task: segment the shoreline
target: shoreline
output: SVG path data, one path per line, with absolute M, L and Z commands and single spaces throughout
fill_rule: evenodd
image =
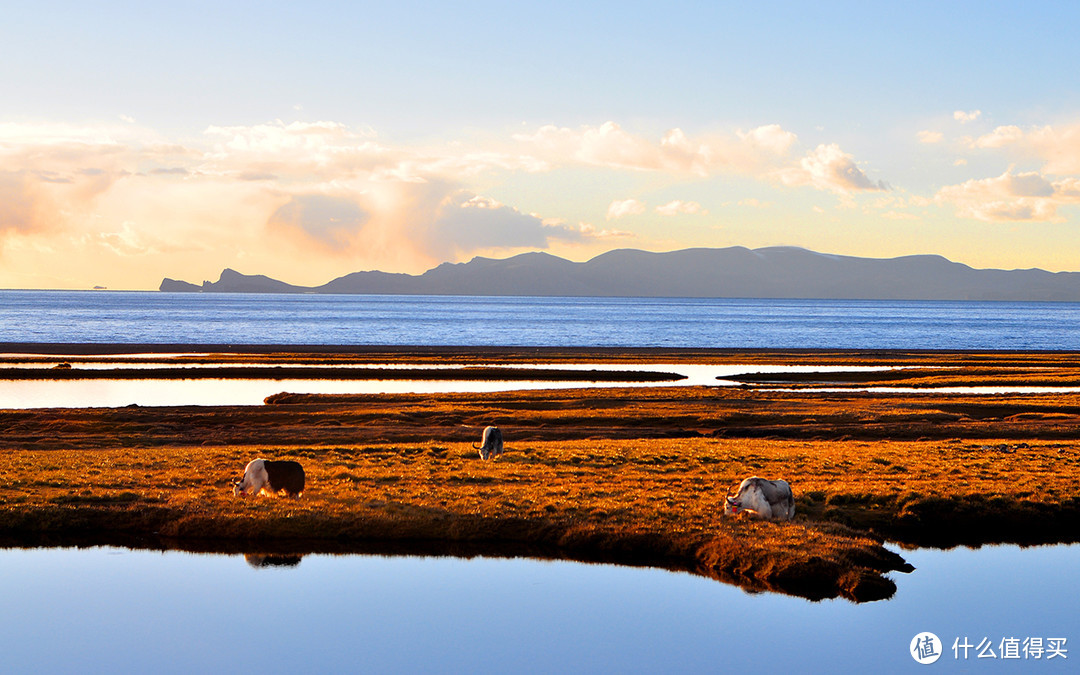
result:
M 495 346 L 413 345 L 315 345 L 269 344 L 179 343 L 77 343 L 0 342 L 0 355 L 25 354 L 41 356 L 118 356 L 138 354 L 216 354 L 246 357 L 267 356 L 276 360 L 308 356 L 351 357 L 358 362 L 386 359 L 390 362 L 456 358 L 466 361 L 479 359 L 502 360 L 512 363 L 542 359 L 556 363 L 568 360 L 603 363 L 630 361 L 647 363 L 670 358 L 677 361 L 707 359 L 718 364 L 739 363 L 784 362 L 798 359 L 807 364 L 858 365 L 918 364 L 931 360 L 941 363 L 1056 363 L 1080 360 L 1080 350 L 985 350 L 902 349 L 731 348 Z

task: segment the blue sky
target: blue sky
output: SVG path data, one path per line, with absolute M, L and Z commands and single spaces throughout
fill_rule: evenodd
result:
M 613 248 L 797 245 L 824 252 L 879 257 L 934 252 L 977 267 L 1080 269 L 1080 89 L 1072 72 L 1080 54 L 1074 35 L 1080 7 L 1074 3 L 587 3 L 200 3 L 43 3 L 7 8 L 0 29 L 0 287 L 155 288 L 161 277 L 214 278 L 223 266 L 313 284 L 359 269 L 419 272 L 442 261 L 543 249 L 579 261 Z

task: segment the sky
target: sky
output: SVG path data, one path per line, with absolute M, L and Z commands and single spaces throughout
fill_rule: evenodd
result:
M 617 247 L 664 251 L 695 247 L 797 246 L 824 253 L 882 258 L 932 253 L 979 268 L 1080 271 L 1080 45 L 1080 2 L 544 2 L 170 2 L 43 2 L 5 6 L 0 21 L 0 288 L 156 289 L 162 278 L 215 281 L 224 267 L 312 286 L 360 270 L 420 273 L 441 263 L 542 251 L 580 262 Z

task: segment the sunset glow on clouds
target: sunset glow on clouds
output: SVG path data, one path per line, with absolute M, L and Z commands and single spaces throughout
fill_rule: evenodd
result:
M 724 16 L 728 42 L 699 43 L 702 53 L 681 50 L 673 37 L 644 60 L 609 31 L 597 45 L 580 40 L 545 60 L 507 50 L 501 37 L 425 5 L 430 21 L 410 21 L 386 8 L 367 16 L 276 18 L 273 7 L 245 34 L 226 29 L 242 15 L 232 8 L 212 9 L 222 28 L 207 28 L 205 51 L 182 63 L 168 55 L 168 22 L 157 24 L 163 45 L 142 41 L 144 63 L 123 58 L 114 46 L 138 35 L 107 21 L 114 9 L 107 4 L 96 15 L 72 6 L 68 17 L 21 8 L 23 24 L 61 32 L 78 24 L 84 65 L 57 46 L 0 26 L 0 42 L 27 57 L 0 67 L 11 94 L 0 112 L 0 287 L 154 288 L 164 275 L 202 282 L 226 267 L 312 285 L 364 268 L 416 273 L 445 262 L 544 249 L 579 261 L 613 248 L 794 245 L 832 253 L 880 257 L 933 252 L 976 266 L 1080 269 L 1070 252 L 1080 249 L 1080 92 L 1060 88 L 1010 89 L 977 73 L 920 74 L 924 92 L 873 91 L 816 61 L 795 24 L 766 26 L 751 16 Z M 917 24 L 909 25 L 909 45 L 879 32 L 864 45 L 894 55 L 954 48 L 918 41 Z M 766 34 L 779 51 L 736 69 L 720 50 L 751 47 Z M 293 62 L 259 42 L 260 29 L 291 35 L 298 48 Z M 1071 37 L 1053 34 L 1040 38 L 1062 63 L 1077 50 Z M 585 28 L 537 20 L 532 27 L 538 40 Z M 680 8 L 684 27 L 717 18 L 717 8 Z M 178 25 L 216 25 L 179 7 L 165 10 Z M 637 30 L 650 24 L 630 11 L 606 19 Z M 981 50 L 975 31 L 1008 29 L 985 22 L 954 47 Z M 344 64 L 346 86 L 323 76 Z M 381 26 L 399 26 L 397 42 L 384 37 Z M 515 25 L 512 15 L 495 12 L 491 21 Z M 965 82 L 960 103 L 949 77 Z M 860 33 L 829 33 L 859 43 Z M 842 31 L 823 19 L 819 31 Z M 711 88 L 690 87 L 692 74 Z

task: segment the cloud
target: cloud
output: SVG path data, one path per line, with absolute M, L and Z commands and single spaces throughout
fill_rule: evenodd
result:
M 758 127 L 746 133 L 738 132 L 737 136 L 743 141 L 752 147 L 764 150 L 771 154 L 779 156 L 787 154 L 790 149 L 797 141 L 797 136 L 793 133 L 783 130 L 777 123 Z
M 429 224 L 420 231 L 412 231 L 413 239 L 420 243 L 426 253 L 435 259 L 446 260 L 467 255 L 480 250 L 528 248 L 548 249 L 551 239 L 574 242 L 596 236 L 593 232 L 568 226 L 557 220 L 545 220 L 534 214 L 525 214 L 515 208 L 465 190 L 456 190 L 446 195 L 431 215 Z
M 464 143 L 409 145 L 382 140 L 372 130 L 328 121 L 208 126 L 203 134 L 179 141 L 125 119 L 106 124 L 0 124 L 0 246 L 5 251 L 60 250 L 86 268 L 107 269 L 112 263 L 138 266 L 153 278 L 168 264 L 180 274 L 190 269 L 233 264 L 237 259 L 271 261 L 258 270 L 269 274 L 303 267 L 318 276 L 362 265 L 419 272 L 432 264 L 480 253 L 594 244 L 601 239 L 634 236 L 623 230 L 562 222 L 556 213 L 530 214 L 486 196 L 505 174 L 541 172 L 565 167 L 661 173 L 658 184 L 730 174 L 785 185 L 807 186 L 843 195 L 884 188 L 884 183 L 871 181 L 837 145 L 822 145 L 810 152 L 798 149 L 797 135 L 773 123 L 726 133 L 690 134 L 676 128 L 650 138 L 611 122 L 576 128 L 544 126 L 529 134 Z M 652 210 L 661 215 L 707 213 L 697 202 L 675 200 L 657 207 L 631 198 L 608 205 L 607 221 Z M 151 277 L 142 287 L 157 285 Z
M 634 237 L 633 233 L 628 231 L 606 228 L 602 230 L 598 230 L 590 224 L 586 223 L 580 223 L 576 229 L 584 239 L 593 239 L 598 240 L 605 239 Z
M 446 147 L 412 148 L 381 143 L 373 130 L 352 128 L 336 122 L 275 122 L 250 126 L 208 127 L 204 133 L 213 144 L 212 149 L 204 154 L 201 165 L 203 172 L 242 179 L 248 176 L 275 176 L 280 182 L 347 181 L 356 179 L 422 182 L 432 176 L 466 178 L 494 169 L 508 170 L 539 171 L 549 168 L 544 162 L 533 157 L 495 151 L 468 149 L 454 143 Z
M 343 178 L 397 164 L 403 156 L 378 144 L 370 134 L 334 122 L 286 123 L 275 122 L 249 126 L 209 126 L 203 134 L 213 143 L 211 149 L 203 155 L 201 165 L 203 171 L 208 174 L 229 175 L 271 174 L 305 180 L 324 179 L 334 176 Z
M 373 132 L 332 122 L 288 123 L 276 121 L 252 126 L 212 126 L 189 146 L 171 142 L 132 124 L 112 125 L 0 124 L 0 166 L 20 167 L 19 171 L 0 171 L 0 246 L 11 247 L 11 235 L 25 236 L 43 232 L 123 257 L 180 250 L 184 241 L 198 242 L 198 247 L 231 257 L 253 251 L 306 249 L 341 260 L 366 260 L 413 269 L 483 250 L 547 247 L 551 241 L 581 242 L 622 233 L 563 224 L 484 198 L 467 189 L 467 179 L 485 171 L 533 171 L 546 169 L 544 162 L 529 155 L 452 145 L 416 148 L 380 143 Z
M 155 237 L 151 234 L 135 227 L 133 223 L 125 222 L 119 231 L 90 233 L 82 237 L 84 242 L 101 246 L 122 257 L 133 257 L 159 254 L 184 250 L 184 248 L 171 245 Z
M 1026 135 L 1026 140 L 1030 145 L 1030 152 L 1046 162 L 1042 170 L 1046 173 L 1057 175 L 1080 174 L 1080 123 L 1060 126 L 1046 126 L 1034 129 Z
M 348 196 L 336 196 L 319 194 L 293 195 L 289 201 L 274 211 L 267 222 L 268 227 L 272 229 L 292 229 L 302 233 L 312 240 L 332 250 L 348 247 L 370 219 L 370 214 L 358 205 L 355 199 Z
M 1025 130 L 1017 126 L 1000 126 L 992 132 L 976 139 L 973 144 L 980 148 L 1005 148 L 1023 157 L 1033 157 L 1045 162 L 1042 171 L 1049 174 L 1058 175 L 1080 174 L 1080 123 L 1066 125 L 1035 127 Z
M 535 133 L 513 135 L 514 139 L 547 164 L 553 166 L 574 163 L 620 169 L 655 171 L 706 176 L 722 172 L 753 173 L 775 164 L 796 141 L 796 136 L 776 125 L 767 125 L 731 136 L 715 135 L 691 138 L 679 128 L 668 130 L 657 142 L 628 132 L 615 122 L 609 121 L 599 126 L 589 126 L 573 129 L 551 125 L 540 127 Z
M 1034 159 L 1044 162 L 1041 171 L 1046 174 L 1059 175 L 1073 175 L 1080 174 L 1080 123 L 1024 128 L 1014 125 L 1005 125 L 997 127 L 989 133 L 968 140 L 970 147 L 980 149 L 1000 150 L 1017 159 Z
M 646 205 L 638 200 L 632 198 L 630 199 L 613 201 L 608 207 L 606 215 L 607 220 L 617 219 L 626 216 L 643 214 L 646 209 Z
M 1024 221 L 1062 221 L 1057 213 L 1058 207 L 1080 203 L 1080 180 L 1071 178 L 1051 182 L 1036 172 L 1013 174 L 1011 168 L 999 177 L 967 181 L 962 184 L 941 188 L 935 196 L 935 202 L 952 204 L 957 207 L 958 216 L 989 222 Z
M 6 231 L 27 232 L 43 228 L 45 224 L 39 214 L 39 200 L 30 186 L 25 172 L 6 171 L 0 173 L 0 232 Z
M 870 179 L 857 167 L 852 156 L 844 152 L 835 144 L 821 144 L 801 160 L 798 165 L 780 170 L 776 175 L 783 184 L 793 186 L 809 186 L 843 195 L 849 195 L 854 192 L 889 190 L 888 185 L 881 181 L 875 182 Z
M 920 220 L 920 216 L 907 212 L 902 212 L 894 210 L 890 210 L 881 214 L 881 217 L 892 220 Z
M 462 259 L 483 252 L 549 248 L 553 241 L 575 243 L 617 235 L 610 231 L 597 232 L 591 227 L 571 226 L 558 219 L 546 219 L 459 187 L 454 182 L 433 179 L 420 182 L 402 181 L 373 183 L 365 193 L 352 196 L 309 195 L 301 199 L 295 197 L 276 211 L 267 226 L 282 234 L 316 245 L 324 251 L 352 258 L 363 256 L 382 258 L 394 256 L 403 260 L 420 261 L 425 268 L 437 263 Z
M 699 203 L 691 201 L 674 200 L 664 205 L 659 206 L 654 210 L 661 215 L 668 216 L 673 216 L 679 214 L 699 214 L 705 215 L 709 212 L 703 209 Z
M 1024 136 L 1024 132 L 1017 126 L 999 126 L 990 133 L 979 137 L 974 141 L 973 145 L 978 148 L 997 148 L 1016 143 L 1022 140 Z
M 942 142 L 944 135 L 942 132 L 937 132 L 926 130 L 918 132 L 917 138 L 920 143 L 927 144 L 936 144 Z
M 958 110 L 953 113 L 954 119 L 962 124 L 972 122 L 980 118 L 982 113 L 981 110 L 965 111 Z
M 598 127 L 589 126 L 573 129 L 551 125 L 540 127 L 534 134 L 517 134 L 512 137 L 535 155 L 537 162 L 552 167 L 575 163 L 618 169 L 661 172 L 706 177 L 727 173 L 745 175 L 764 180 L 778 180 L 785 185 L 808 186 L 845 195 L 860 191 L 890 189 L 883 181 L 873 182 L 856 166 L 851 155 L 842 152 L 836 144 L 820 145 L 803 158 L 793 159 L 790 154 L 797 141 L 796 135 L 775 124 L 760 126 L 745 132 L 739 130 L 732 135 L 705 135 L 693 138 L 677 128 L 668 131 L 656 142 L 627 132 L 615 122 L 608 121 Z

